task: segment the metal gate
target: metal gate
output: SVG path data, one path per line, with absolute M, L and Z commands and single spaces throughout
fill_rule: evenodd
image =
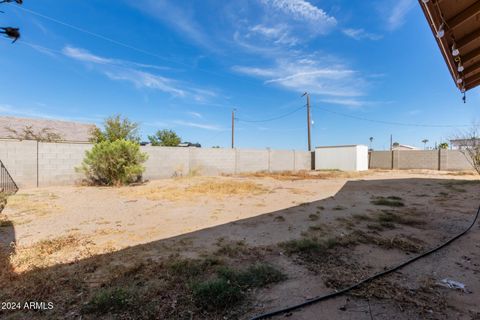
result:
M 14 194 L 18 191 L 18 187 L 8 171 L 1 160 L 0 161 L 0 192 L 2 192 L 8 195 Z

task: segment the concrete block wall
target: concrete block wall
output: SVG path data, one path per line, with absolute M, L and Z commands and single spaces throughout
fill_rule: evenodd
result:
M 444 157 L 442 157 L 445 161 L 441 163 L 445 169 L 441 169 L 444 170 L 472 170 L 473 168 L 467 157 L 467 155 L 460 151 L 456 150 L 445 150 L 444 153 Z
M 81 166 L 85 153 L 85 151 L 90 150 L 92 146 L 91 144 L 58 143 L 39 143 L 38 158 L 38 168 L 39 186 L 62 185 L 79 182 L 83 179 L 84 175 L 76 171 L 76 168 Z
M 35 141 L 0 140 L 0 159 L 3 163 L 18 186 L 35 186 L 37 181 L 37 142 Z
M 369 168 L 382 169 L 392 169 L 392 152 L 390 151 L 373 151 L 375 152 L 370 152 L 369 167 Z
M 393 152 L 394 160 L 394 168 L 409 169 L 424 169 L 439 170 L 439 150 L 414 150 L 402 151 L 398 150 Z M 395 164 L 395 158 L 398 154 L 398 163 Z
M 294 156 L 294 171 L 307 170 L 313 170 L 315 161 L 314 156 L 314 152 L 301 151 L 297 151 L 293 150 Z
M 419 169 L 442 170 L 472 170 L 473 168 L 465 154 L 457 150 L 397 150 L 393 151 L 376 151 L 370 152 L 370 169 Z
M 140 149 L 149 155 L 145 165 L 146 169 L 143 176 L 147 179 L 167 178 L 177 175 L 188 175 L 192 170 L 202 175 L 232 174 L 248 172 L 267 171 L 310 170 L 312 165 L 312 153 L 307 151 L 279 150 L 192 148 L 160 147 L 145 146 Z M 0 140 L 0 158 L 19 187 L 29 187 L 73 184 L 79 182 L 84 176 L 80 173 L 76 172 L 76 168 L 80 166 L 86 151 L 92 148 L 92 144 L 58 143 L 47 143 L 32 141 Z
M 175 175 L 187 175 L 190 169 L 189 164 L 189 148 L 163 147 L 158 147 L 147 146 L 141 147 L 141 151 L 148 154 L 148 158 L 145 164 L 145 171 L 143 175 L 144 179 L 154 179 L 171 177 Z
M 197 172 L 203 175 L 218 175 L 223 173 L 226 174 L 234 174 L 236 171 L 236 149 L 226 149 L 214 148 L 210 149 L 202 148 L 189 148 L 190 163 L 189 167 L 192 172 Z

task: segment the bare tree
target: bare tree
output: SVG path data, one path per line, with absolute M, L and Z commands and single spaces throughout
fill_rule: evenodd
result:
M 13 139 L 24 140 L 34 140 L 44 142 L 57 142 L 63 140 L 63 136 L 55 131 L 51 128 L 46 127 L 39 130 L 35 131 L 32 125 L 28 125 L 21 129 L 22 130 L 17 130 L 10 127 L 5 127 L 6 130 L 10 132 L 9 138 Z
M 13 40 L 12 43 L 16 42 L 20 37 L 20 33 L 19 28 L 11 27 L 0 27 L 0 33 Z M 0 4 L 2 4 L 14 2 L 18 4 L 18 5 L 22 5 L 23 4 L 23 0 L 0 0 Z M 0 11 L 2 14 L 3 12 L 4 11 Z
M 471 129 L 459 135 L 455 138 L 459 144 L 459 149 L 465 156 L 467 160 L 477 172 L 480 174 L 480 125 L 474 124 Z

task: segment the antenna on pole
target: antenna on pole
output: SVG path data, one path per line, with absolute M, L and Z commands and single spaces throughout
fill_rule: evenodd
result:
M 302 96 L 302 97 L 306 96 L 307 98 L 307 122 L 308 140 L 308 151 L 311 151 L 311 129 L 310 110 L 310 96 L 306 91 Z

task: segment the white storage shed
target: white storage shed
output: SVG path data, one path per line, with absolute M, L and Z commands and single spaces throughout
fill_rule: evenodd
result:
M 341 146 L 324 146 L 316 147 L 315 152 L 315 170 L 324 170 L 333 169 L 345 171 L 361 171 L 368 170 L 368 147 L 364 145 L 345 145 Z

